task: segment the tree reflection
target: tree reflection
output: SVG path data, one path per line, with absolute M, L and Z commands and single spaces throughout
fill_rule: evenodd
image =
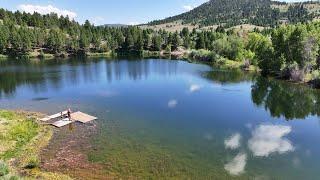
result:
M 27 84 L 31 86 L 34 90 L 35 91 L 41 91 L 39 90 L 43 88 L 44 77 L 39 75 L 39 73 L 35 72 L 0 72 L 0 98 L 4 96 L 9 97 L 13 96 L 15 92 L 18 85 Z
M 107 82 L 111 83 L 114 81 L 128 80 L 137 81 L 144 79 L 148 79 L 151 74 L 155 75 L 160 74 L 163 76 L 170 76 L 176 74 L 177 72 L 179 61 L 141 60 L 112 60 L 90 59 L 78 59 L 58 60 L 54 60 L 42 61 L 38 60 L 24 61 L 18 61 L 12 60 L 4 61 L 0 61 L 0 98 L 5 97 L 13 97 L 20 86 L 25 86 L 37 93 L 45 92 L 53 89 L 57 91 L 65 87 L 69 88 L 72 87 L 76 87 L 82 84 L 88 84 L 93 83 L 97 84 Z M 183 72 L 185 66 L 181 64 Z
M 206 76 L 207 78 L 216 82 L 223 84 L 233 83 L 237 83 L 247 81 L 251 81 L 255 78 L 254 74 L 250 73 L 246 73 L 240 70 L 215 70 L 207 73 Z
M 264 106 L 267 111 L 268 109 L 273 117 L 284 117 L 288 120 L 297 119 L 302 119 L 310 115 L 315 115 L 320 116 L 320 91 L 312 89 L 306 86 L 297 85 L 286 82 L 260 77 L 258 77 L 256 81 L 252 87 L 252 100 L 256 105 L 260 106 Z

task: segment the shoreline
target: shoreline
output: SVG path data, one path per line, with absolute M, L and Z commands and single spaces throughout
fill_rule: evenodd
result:
M 32 52 L 19 56 L 13 56 L 2 54 L 0 54 L 0 60 L 13 59 L 40 59 L 49 60 L 57 58 L 66 58 L 79 57 L 77 56 L 84 57 L 112 57 L 115 53 L 111 51 L 107 51 L 109 52 L 98 52 L 100 53 L 94 52 L 88 52 L 82 55 L 67 53 L 61 52 L 63 53 L 53 54 L 46 53 L 44 54 L 36 53 L 32 53 Z
M 143 50 L 142 52 L 133 54 L 133 56 L 144 58 L 144 59 L 149 58 L 166 58 L 176 60 L 182 60 L 187 61 L 191 63 L 201 63 L 205 64 L 222 69 L 231 70 L 240 70 L 246 72 L 253 72 L 260 73 L 261 71 L 257 66 L 253 65 L 249 65 L 249 67 L 245 67 L 244 62 L 232 60 L 221 57 L 214 60 L 212 59 L 213 57 L 204 50 L 186 50 L 180 49 L 178 50 L 169 52 L 163 51 L 149 51 Z M 309 87 L 315 89 L 320 89 L 320 80 L 314 79 L 310 79 L 306 81 L 296 81 L 285 79 L 275 76 L 270 75 L 266 77 L 274 78 L 280 80 L 295 84 L 301 84 Z M 87 53 L 82 57 L 87 58 L 104 58 L 119 57 L 123 57 L 123 55 L 112 51 L 97 53 Z M 77 57 L 71 54 L 65 54 L 62 56 L 56 56 L 53 54 L 47 54 L 40 58 L 39 55 L 33 56 L 28 56 L 27 59 L 51 60 L 56 58 L 67 59 Z M 10 59 L 9 56 L 0 54 L 0 61 L 5 61 Z M 125 52 L 125 56 L 130 56 L 130 52 L 126 53 Z M 13 58 L 18 59 L 23 57 L 10 57 Z
M 46 147 L 47 147 L 53 136 L 53 130 L 51 127 L 41 124 L 37 119 L 43 115 L 42 113 L 19 110 L 8 110 L 0 109 L 0 124 L 1 134 L 0 142 L 5 145 L 0 148 L 0 161 L 1 165 L 0 172 L 0 178 L 8 178 L 6 179 L 14 178 L 18 179 L 21 178 L 60 179 L 71 179 L 70 177 L 59 173 L 45 172 L 40 167 L 41 160 L 40 155 L 41 151 Z

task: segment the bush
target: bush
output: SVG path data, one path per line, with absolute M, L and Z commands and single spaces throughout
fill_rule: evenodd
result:
M 214 52 L 206 50 L 201 49 L 199 50 L 192 50 L 190 54 L 190 57 L 197 60 L 206 61 L 215 61 L 216 57 L 216 54 Z
M 304 80 L 305 75 L 304 71 L 300 69 L 297 63 L 293 63 L 288 65 L 282 70 L 281 75 L 282 78 L 298 82 Z
M 39 159 L 35 156 L 31 156 L 28 160 L 26 166 L 25 164 L 25 168 L 29 169 L 33 169 L 34 168 L 39 167 L 40 161 L 39 163 Z
M 9 175 L 9 169 L 7 165 L 5 165 L 7 164 L 1 161 L 0 162 L 0 177 L 3 176 L 7 175 L 8 173 Z
M 312 75 L 311 79 L 312 77 L 312 80 L 316 80 L 316 79 L 320 80 L 320 70 L 314 70 L 314 72 L 313 70 L 311 75 Z

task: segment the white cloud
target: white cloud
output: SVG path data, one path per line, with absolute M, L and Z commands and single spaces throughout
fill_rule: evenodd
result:
M 177 100 L 173 99 L 168 102 L 168 107 L 171 108 L 175 108 L 177 106 L 178 102 Z
M 194 6 L 190 5 L 184 5 L 183 8 L 184 10 L 189 11 L 195 8 Z
M 254 156 L 265 157 L 269 156 L 272 153 L 276 153 L 282 154 L 286 152 L 293 151 L 294 149 L 293 145 L 291 143 L 288 139 L 283 138 L 283 137 L 291 132 L 291 127 L 289 126 L 273 125 L 259 125 L 252 133 L 252 137 L 248 142 L 248 146 L 251 151 L 252 151 Z
M 196 84 L 192 84 L 189 89 L 190 92 L 192 93 L 200 90 L 201 88 L 201 86 Z
M 227 149 L 236 149 L 240 147 L 240 145 L 241 135 L 238 133 L 235 134 L 228 138 L 224 141 L 225 147 Z
M 59 16 L 69 16 L 69 18 L 73 19 L 77 17 L 77 14 L 75 12 L 67 10 L 61 9 L 58 8 L 51 5 L 44 6 L 28 4 L 22 4 L 18 6 L 18 9 L 25 12 L 30 13 L 38 12 L 40 14 L 44 14 L 55 13 Z
M 230 163 L 225 164 L 224 169 L 228 171 L 231 175 L 239 175 L 244 172 L 246 164 L 247 159 L 247 155 L 245 153 L 241 153 L 237 155 L 234 159 L 229 162 Z

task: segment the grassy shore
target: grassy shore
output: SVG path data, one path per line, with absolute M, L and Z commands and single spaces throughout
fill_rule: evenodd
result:
M 37 123 L 37 118 L 41 116 L 41 114 L 37 113 L 21 111 L 16 111 L 0 110 L 0 179 L 62 179 L 70 179 L 69 177 L 61 174 L 45 172 L 41 171 L 40 167 L 40 161 L 39 154 L 42 148 L 46 147 L 48 143 L 52 136 L 52 130 L 50 127 L 42 125 L 38 122 Z
M 0 54 L 0 60 L 3 59 L 7 59 L 9 57 L 6 55 Z
M 109 52 L 95 53 L 86 53 L 86 56 L 91 57 L 110 57 L 114 54 L 110 51 Z

